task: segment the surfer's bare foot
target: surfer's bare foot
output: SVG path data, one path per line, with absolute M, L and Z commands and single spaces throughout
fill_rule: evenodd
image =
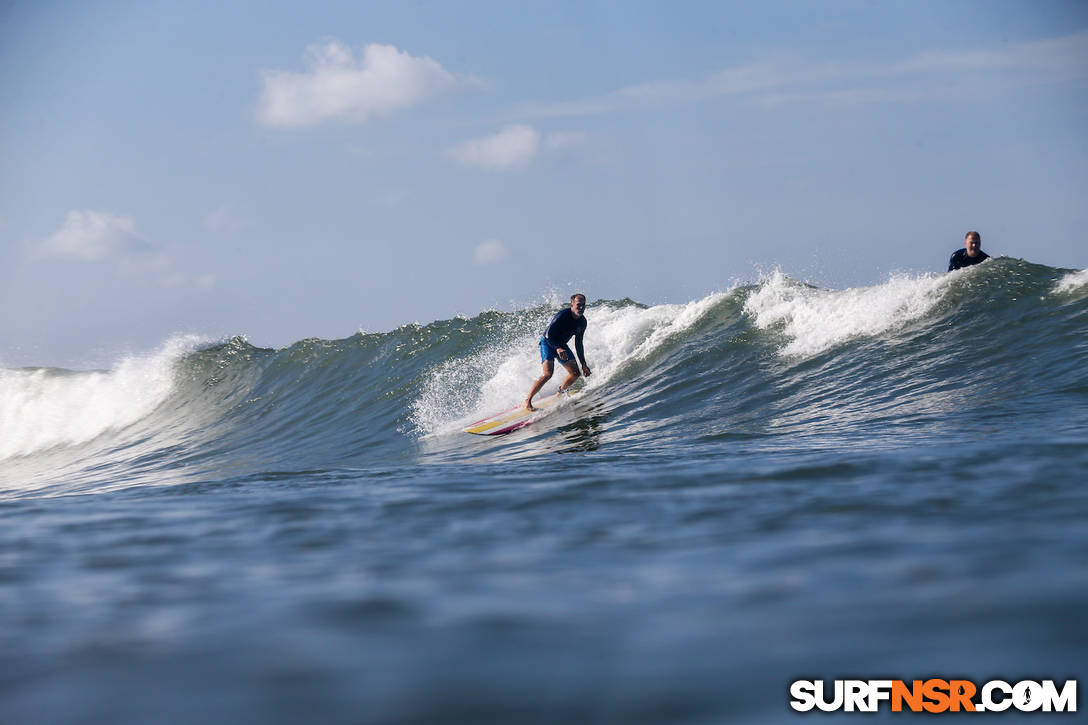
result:
M 536 409 L 531 403 L 531 402 L 532 401 L 526 400 L 524 404 L 524 408 L 529 411 L 535 411 Z

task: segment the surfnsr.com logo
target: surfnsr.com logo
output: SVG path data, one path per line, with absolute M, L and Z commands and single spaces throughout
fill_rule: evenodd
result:
M 826 712 L 875 712 L 888 703 L 892 712 L 1000 712 L 1013 708 L 1022 712 L 1077 712 L 1077 680 L 1066 680 L 1060 687 L 1052 680 L 1025 680 L 1012 684 L 1002 680 L 991 680 L 979 686 L 968 680 L 949 680 L 932 678 L 925 680 L 834 680 L 832 687 L 826 687 L 824 680 L 797 680 L 790 685 L 791 707 L 796 711 L 807 712 L 817 709 Z

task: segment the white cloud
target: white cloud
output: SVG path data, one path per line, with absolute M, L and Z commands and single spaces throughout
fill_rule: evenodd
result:
M 39 257 L 91 261 L 109 261 L 119 279 L 140 278 L 148 284 L 168 288 L 190 287 L 200 290 L 209 290 L 216 285 L 216 277 L 213 273 L 191 274 L 179 268 L 174 256 L 160 246 L 149 242 L 136 234 L 134 221 L 129 217 L 91 210 L 69 212 L 61 228 L 48 238 L 39 243 L 36 251 Z
M 256 119 L 266 126 L 285 128 L 312 126 L 329 121 L 361 122 L 376 114 L 384 114 L 414 105 L 441 93 L 465 86 L 480 85 L 474 78 L 455 76 L 430 57 L 414 57 L 390 45 L 368 44 L 357 59 L 351 49 L 333 40 L 322 44 L 311 45 L 306 52 L 306 70 L 302 72 L 275 70 L 261 72 L 262 88 L 257 104 Z
M 890 70 L 899 73 L 956 73 L 998 71 L 1041 71 L 1069 78 L 1088 76 L 1088 30 L 1064 36 L 978 50 L 927 51 L 894 66 Z
M 125 256 L 135 252 L 147 251 L 150 245 L 135 234 L 135 223 L 130 217 L 115 215 L 105 212 L 87 210 L 69 212 L 64 223 L 59 230 L 41 243 L 39 250 L 43 256 L 93 261 L 108 257 Z
M 638 108 L 689 103 L 720 97 L 746 95 L 808 83 L 832 80 L 842 75 L 842 69 L 832 64 L 791 63 L 779 61 L 758 63 L 720 70 L 701 79 L 651 82 L 629 86 L 615 90 L 597 98 L 579 101 L 529 105 L 516 109 L 514 115 L 524 117 L 563 117 L 593 115 L 634 110 Z
M 450 150 L 451 156 L 464 165 L 496 170 L 507 170 L 525 167 L 539 151 L 541 136 L 537 130 L 528 125 L 516 124 L 506 127 L 494 135 L 467 141 Z
M 543 135 L 533 127 L 522 124 L 514 124 L 504 128 L 496 134 L 464 142 L 450 149 L 448 154 L 464 165 L 500 171 L 522 169 L 542 151 L 554 151 L 582 144 L 587 140 L 585 134 L 578 132 L 560 132 Z
M 507 248 L 501 241 L 492 239 L 484 241 L 477 245 L 473 253 L 473 263 L 476 265 L 487 265 L 494 264 L 503 260 L 509 256 Z
M 628 86 L 590 99 L 522 106 L 510 113 L 515 118 L 556 118 L 628 111 L 645 107 L 690 103 L 714 98 L 735 97 L 758 103 L 811 102 L 848 104 L 914 100 L 946 94 L 949 82 L 967 76 L 975 79 L 993 76 L 1002 86 L 1062 83 L 1088 78 L 1088 30 L 1069 35 L 978 50 L 927 51 L 901 61 L 884 64 L 817 63 L 803 58 L 768 60 L 720 70 L 702 78 L 653 82 Z
M 205 225 L 211 231 L 217 233 L 236 231 L 241 227 L 241 222 L 229 213 L 225 206 L 220 206 L 205 217 Z

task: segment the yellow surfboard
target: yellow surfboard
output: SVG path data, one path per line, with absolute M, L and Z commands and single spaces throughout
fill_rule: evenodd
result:
M 476 422 L 464 429 L 464 432 L 480 435 L 498 435 L 512 432 L 532 423 L 547 414 L 559 401 L 560 397 L 554 394 L 539 398 L 534 404 L 536 410 L 530 411 L 521 406 L 514 408 Z

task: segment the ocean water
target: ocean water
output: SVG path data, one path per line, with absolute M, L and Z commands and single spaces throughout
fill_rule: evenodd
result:
M 820 289 L 778 273 L 683 304 L 648 306 L 632 300 L 590 301 L 585 348 L 594 374 L 549 416 L 506 437 L 461 434 L 463 425 L 520 402 L 540 367 L 535 341 L 559 303 L 269 349 L 234 340 L 176 339 L 100 371 L 0 369 L 0 723 L 773 722 L 795 719 L 787 689 L 794 678 L 1070 679 L 1084 675 L 1088 625 L 1088 274 L 1004 258 L 948 275 L 896 276 L 870 288 Z

